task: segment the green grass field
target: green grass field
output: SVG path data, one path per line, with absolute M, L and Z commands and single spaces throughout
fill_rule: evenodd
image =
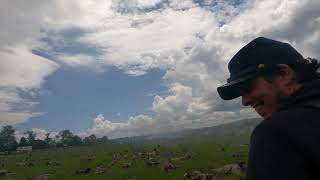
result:
M 4 176 L 0 178 L 8 180 L 15 179 L 20 180 L 31 179 L 35 179 L 42 174 L 48 174 L 49 179 L 65 180 L 98 179 L 123 180 L 126 176 L 132 176 L 139 180 L 159 180 L 184 179 L 184 173 L 196 170 L 218 176 L 221 179 L 230 180 L 243 178 L 243 174 L 239 175 L 220 173 L 213 170 L 221 167 L 227 164 L 243 162 L 247 162 L 248 147 L 239 145 L 247 140 L 247 136 L 241 140 L 237 139 L 221 141 L 202 140 L 196 139 L 168 145 L 162 144 L 161 145 L 149 143 L 121 144 L 109 144 L 86 147 L 71 147 L 63 149 L 53 149 L 45 151 L 33 152 L 31 156 L 25 154 L 4 156 L 0 156 L 0 161 L 1 169 L 6 169 L 13 173 L 12 175 Z M 174 170 L 166 172 L 162 169 L 164 162 L 170 162 L 178 167 Z M 145 162 L 148 157 L 161 162 L 158 165 L 148 166 Z M 106 171 L 98 176 L 94 170 L 98 166 Z M 77 170 L 91 168 L 89 173 L 76 174 Z M 131 166 L 127 168 L 121 167 L 128 162 Z M 157 149 L 158 155 L 152 154 L 155 147 Z M 191 159 L 182 159 L 188 154 Z M 116 159 L 114 154 L 118 154 Z M 113 166 L 110 164 L 114 160 Z

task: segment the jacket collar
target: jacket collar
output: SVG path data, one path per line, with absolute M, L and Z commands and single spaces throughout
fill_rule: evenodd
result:
M 309 101 L 313 100 L 318 99 L 320 100 L 320 80 L 313 80 L 315 81 L 308 82 L 303 84 L 301 88 L 300 88 L 294 93 L 286 99 L 283 102 L 279 109 L 280 110 L 282 110 L 294 105 L 295 105 Z

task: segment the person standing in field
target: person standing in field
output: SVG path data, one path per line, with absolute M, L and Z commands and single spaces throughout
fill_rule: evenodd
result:
M 311 180 L 320 179 L 320 81 L 318 69 L 320 65 L 317 59 L 305 58 L 295 49 L 290 44 L 262 37 L 258 37 L 249 43 L 237 52 L 229 62 L 228 67 L 230 74 L 226 84 L 217 88 L 220 97 L 225 100 L 230 100 L 241 96 L 243 106 L 251 106 L 264 120 L 260 122 L 251 134 L 249 154 L 248 167 L 246 175 L 247 180 Z

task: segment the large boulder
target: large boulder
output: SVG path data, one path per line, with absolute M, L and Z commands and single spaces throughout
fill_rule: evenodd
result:
M 226 174 L 233 174 L 240 175 L 246 171 L 246 166 L 243 162 L 239 162 L 241 163 L 228 164 L 224 166 L 221 168 L 215 169 L 214 171 Z
M 161 163 L 157 160 L 153 158 L 148 158 L 145 162 L 146 165 L 151 166 L 152 166 L 160 164 Z
M 167 162 L 163 164 L 162 169 L 164 171 L 167 173 L 170 171 L 172 171 L 176 169 L 177 167 L 171 163 L 169 162 Z
M 1 169 L 0 172 L 0 176 L 8 176 L 6 175 L 10 172 L 9 171 L 5 169 Z

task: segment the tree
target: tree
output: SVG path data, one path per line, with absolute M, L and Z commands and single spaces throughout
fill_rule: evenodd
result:
M 49 142 L 51 140 L 50 135 L 50 133 L 46 133 L 45 137 L 46 135 L 45 140 L 47 142 Z
M 70 145 L 70 144 L 72 140 L 73 135 L 71 131 L 67 129 L 65 130 L 64 130 L 60 132 L 58 133 L 60 134 L 58 134 L 61 139 L 61 143 L 65 145 Z
M 47 148 L 47 145 L 43 140 L 37 139 L 38 140 L 34 140 L 32 144 L 34 150 L 35 149 L 43 149 Z
M 36 136 L 36 134 L 32 131 L 28 130 L 30 131 L 25 132 L 24 134 L 28 135 L 27 136 L 27 141 L 28 145 L 31 145 L 32 147 L 34 140 L 35 142 Z
M 3 126 L 3 127 L 0 133 L 0 151 L 12 151 L 16 149 L 18 145 L 18 143 L 16 142 L 14 134 L 15 130 L 11 125 L 6 125 L 8 126 Z
M 93 134 L 89 136 L 84 138 L 83 143 L 86 145 L 91 145 L 96 143 L 97 141 L 97 139 L 95 135 Z
M 79 136 L 75 135 L 76 136 L 73 136 L 71 141 L 70 144 L 70 145 L 74 146 L 78 146 L 82 144 L 82 140 Z
M 19 146 L 27 146 L 28 145 L 27 140 L 25 137 L 21 137 L 19 142 Z
M 97 142 L 105 144 L 104 143 L 110 142 L 109 141 L 109 140 L 107 136 L 103 136 L 103 137 L 97 139 Z
M 50 133 L 46 133 L 46 136 L 45 134 L 46 138 L 44 140 L 44 142 L 47 144 L 45 145 L 49 148 L 50 147 L 56 146 L 55 145 L 54 139 L 53 141 L 51 137 L 50 139 Z

